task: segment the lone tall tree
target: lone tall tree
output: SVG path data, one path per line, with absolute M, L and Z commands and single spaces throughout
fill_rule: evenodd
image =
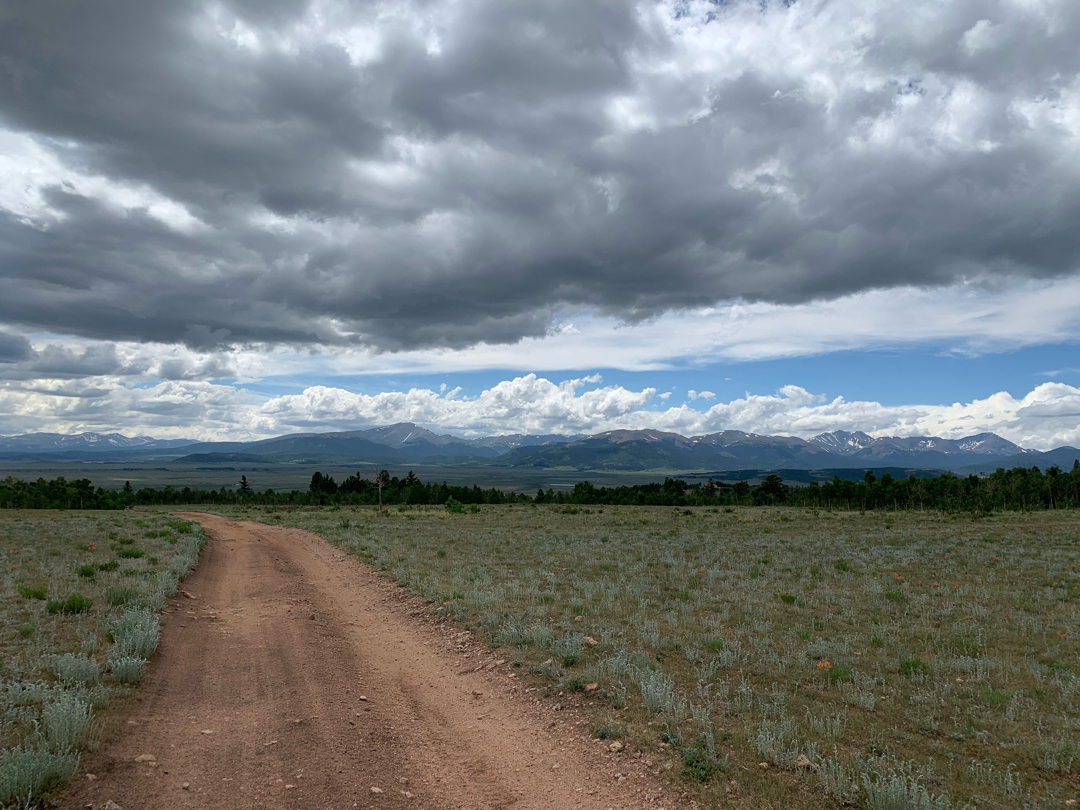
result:
M 390 474 L 377 463 L 374 470 L 374 483 L 378 493 L 378 507 L 380 511 L 383 509 L 383 502 L 382 497 L 383 491 L 390 483 Z

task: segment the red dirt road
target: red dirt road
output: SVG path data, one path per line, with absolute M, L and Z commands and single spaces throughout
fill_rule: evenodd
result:
M 487 651 L 420 620 L 419 604 L 356 560 L 311 533 L 190 513 L 210 537 L 195 573 L 182 586 L 194 599 L 180 595 L 171 601 L 160 643 L 124 734 L 87 760 L 60 806 L 67 808 L 103 807 L 110 799 L 126 810 L 176 810 L 200 808 L 279 808 L 542 809 L 675 807 L 674 797 L 647 774 L 639 761 L 586 740 L 587 728 L 573 726 L 573 713 L 539 706 Z

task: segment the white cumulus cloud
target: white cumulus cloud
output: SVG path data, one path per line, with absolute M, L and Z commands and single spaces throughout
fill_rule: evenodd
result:
M 181 378 L 140 385 L 118 376 L 0 383 L 0 434 L 47 431 L 70 433 L 88 430 L 198 439 L 254 439 L 300 431 L 349 430 L 409 421 L 443 432 L 466 436 L 514 433 L 590 434 L 615 429 L 655 429 L 695 435 L 731 429 L 761 434 L 808 437 L 830 430 L 860 430 L 875 435 L 959 437 L 989 431 L 1029 448 L 1046 449 L 1063 445 L 1080 446 L 1080 388 L 1057 382 L 1044 382 L 1020 398 L 1003 391 L 967 402 L 890 405 L 812 392 L 791 384 L 766 395 L 752 393 L 702 409 L 685 404 L 668 405 L 670 394 L 649 386 L 636 391 L 619 385 L 604 385 L 598 375 L 553 381 L 532 373 L 501 381 L 473 396 L 463 396 L 461 387 L 416 388 L 367 394 L 327 385 L 310 386 L 299 392 L 268 397 L 237 384 Z M 709 392 L 694 391 L 694 402 L 716 397 Z
M 642 429 L 651 428 L 691 435 L 733 429 L 756 433 L 808 436 L 831 430 L 862 430 L 875 435 L 936 435 L 952 439 L 989 430 L 1028 447 L 1039 448 L 1080 443 L 1080 389 L 1058 383 L 1043 383 L 1019 400 L 1004 392 L 971 402 L 940 405 L 885 406 L 873 401 L 848 401 L 841 397 L 827 399 L 797 386 L 785 386 L 773 395 L 752 394 L 699 411 L 685 405 L 659 410 L 647 406 L 666 397 L 650 387 L 636 392 L 617 385 L 582 391 L 585 380 L 577 379 L 557 384 L 531 374 L 501 383 L 470 399 L 441 397 L 436 392 L 424 389 L 367 395 L 321 386 L 310 388 L 300 394 L 273 398 L 259 409 L 260 416 L 278 429 L 299 428 L 341 429 L 408 421 L 467 435 L 486 433 L 592 433 L 621 428 Z

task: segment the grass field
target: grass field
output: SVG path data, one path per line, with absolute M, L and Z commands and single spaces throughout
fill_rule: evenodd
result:
M 157 613 L 195 562 L 204 537 L 197 526 L 160 513 L 0 512 L 0 564 L 4 573 L 0 589 L 0 766 L 0 807 L 35 807 L 64 784 L 76 769 L 81 751 L 94 748 L 105 720 L 120 709 L 156 647 L 159 630 Z
M 1048 512 L 988 516 L 741 509 L 604 508 L 500 506 L 453 514 L 438 506 L 375 513 L 373 509 L 235 510 L 231 515 L 313 530 L 368 561 L 433 604 L 439 613 L 484 635 L 553 699 L 586 705 L 593 735 L 620 740 L 693 797 L 718 807 L 864 807 L 873 810 L 1058 807 L 1080 795 L 1080 682 L 1076 643 L 1080 629 L 1080 513 Z

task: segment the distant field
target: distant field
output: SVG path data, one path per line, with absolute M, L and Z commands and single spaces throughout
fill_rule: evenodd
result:
M 128 480 L 134 488 L 171 486 L 180 490 L 185 486 L 200 489 L 236 488 L 241 475 L 245 475 L 256 490 L 272 489 L 276 491 L 307 490 L 313 473 L 320 471 L 340 481 L 357 472 L 366 475 L 374 470 L 372 464 L 349 466 L 318 464 L 288 463 L 271 465 L 247 463 L 219 465 L 178 464 L 167 462 L 156 462 L 152 464 L 75 462 L 26 462 L 0 460 L 0 479 L 11 477 L 26 481 L 63 476 L 69 479 L 89 479 L 95 487 L 119 491 Z M 662 481 L 667 473 L 654 471 L 644 473 L 584 472 L 573 470 L 517 469 L 459 466 L 437 466 L 417 464 L 387 467 L 391 475 L 403 477 L 412 469 L 422 481 L 447 482 L 454 485 L 477 485 L 484 489 L 492 487 L 534 494 L 540 488 L 570 489 L 578 482 L 586 478 L 598 486 L 632 485 Z M 708 480 L 709 474 L 695 473 L 678 475 L 688 481 Z
M 1063 511 L 988 516 L 747 509 L 591 508 L 517 505 L 452 514 L 442 507 L 405 508 L 378 515 L 373 509 L 233 510 L 232 516 L 310 529 L 355 553 L 434 604 L 440 613 L 485 635 L 549 694 L 592 705 L 594 735 L 620 739 L 698 799 L 720 807 L 864 807 L 873 810 L 1057 807 L 1080 794 L 1080 667 L 1076 661 L 1080 628 L 1080 513 Z
M 0 807 L 32 805 L 57 790 L 74 773 L 81 752 L 95 747 L 104 721 L 140 678 L 158 639 L 157 613 L 196 560 L 204 538 L 198 526 L 162 513 L 15 511 L 0 511 L 0 564 L 4 573 L 0 587 L 0 658 Z

